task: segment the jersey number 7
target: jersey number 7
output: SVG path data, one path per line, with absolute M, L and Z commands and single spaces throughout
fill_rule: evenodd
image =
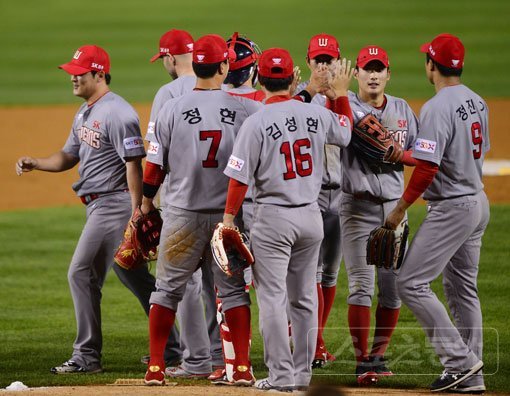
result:
M 301 150 L 304 147 L 309 149 L 311 146 L 311 141 L 307 138 L 299 139 L 294 142 L 292 146 L 292 152 L 290 142 L 283 142 L 280 148 L 280 154 L 284 155 L 286 167 L 286 172 L 283 174 L 284 180 L 287 180 L 296 178 L 296 174 L 302 177 L 305 177 L 311 175 L 313 170 L 312 157 L 310 153 L 302 153 Z
M 208 130 L 206 131 L 200 131 L 199 137 L 201 142 L 210 139 L 211 139 L 211 143 L 207 157 L 207 159 L 202 161 L 203 168 L 218 168 L 218 162 L 216 156 L 220 143 L 222 135 L 222 130 Z

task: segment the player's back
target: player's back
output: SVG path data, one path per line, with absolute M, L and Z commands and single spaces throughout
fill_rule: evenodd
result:
M 222 172 L 226 165 L 234 144 L 234 140 L 241 125 L 248 116 L 258 110 L 261 104 L 247 99 L 232 96 L 220 90 L 197 90 L 167 102 L 158 116 L 156 123 L 156 141 L 168 147 L 167 158 L 163 160 L 168 165 L 169 177 L 168 201 L 174 206 L 190 210 L 220 210 L 224 208 L 228 183 L 228 179 Z
M 306 104 L 296 100 L 288 100 L 283 102 L 266 104 L 260 111 L 248 119 L 243 126 L 240 134 L 250 134 L 255 133 L 258 145 L 254 150 L 259 150 L 260 156 L 257 164 L 249 163 L 255 174 L 255 202 L 287 206 L 298 206 L 308 204 L 316 201 L 321 187 L 323 168 L 324 144 L 329 143 L 340 145 L 347 145 L 350 139 L 350 128 L 347 118 L 339 119 L 335 114 L 324 108 L 316 105 Z M 258 153 L 252 152 L 249 157 L 255 158 Z M 240 151 L 250 151 L 249 146 Z M 346 125 L 341 126 L 341 122 Z
M 484 100 L 477 94 L 464 85 L 456 85 L 443 88 L 423 106 L 420 118 L 421 129 L 425 134 L 420 133 L 415 144 L 415 157 L 432 161 L 439 165 L 439 170 L 430 186 L 424 194 L 424 198 L 428 200 L 435 200 L 475 194 L 483 189 L 482 176 L 482 167 L 485 154 L 490 149 L 488 125 L 488 109 Z M 431 130 L 436 131 L 433 137 L 427 134 Z

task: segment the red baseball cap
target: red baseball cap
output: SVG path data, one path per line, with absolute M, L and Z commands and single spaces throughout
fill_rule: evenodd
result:
M 93 45 L 86 45 L 79 48 L 75 53 L 71 61 L 65 64 L 60 65 L 59 68 L 72 75 L 81 75 L 91 71 L 103 71 L 108 74 L 110 70 L 110 62 L 109 57 L 106 51 L 100 47 Z
M 294 66 L 290 53 L 286 50 L 281 48 L 272 48 L 262 52 L 259 60 L 258 69 L 260 76 L 271 78 L 286 78 L 292 75 Z
M 222 62 L 228 59 L 231 60 L 235 59 L 235 53 L 231 48 L 230 51 L 225 41 L 221 36 L 214 34 L 211 34 L 200 37 L 195 43 L 193 51 L 193 62 L 199 64 L 210 64 Z
M 338 42 L 334 36 L 322 33 L 312 37 L 310 40 L 307 53 L 309 59 L 312 59 L 320 55 L 328 55 L 334 58 L 340 58 L 340 50 Z
M 373 45 L 369 45 L 361 49 L 357 57 L 356 66 L 363 68 L 370 62 L 376 60 L 380 62 L 387 68 L 389 65 L 389 60 L 388 55 L 384 49 L 378 46 Z
M 428 53 L 430 57 L 436 62 L 445 67 L 455 69 L 459 69 L 463 68 L 465 52 L 464 46 L 458 37 L 452 35 L 447 33 L 443 33 L 435 37 L 432 42 L 423 44 L 420 48 L 420 51 L 424 53 Z
M 192 36 L 187 32 L 183 30 L 172 29 L 161 36 L 159 43 L 159 53 L 153 56 L 149 61 L 153 62 L 160 58 L 169 54 L 174 55 L 179 55 L 193 52 L 193 45 L 194 41 Z

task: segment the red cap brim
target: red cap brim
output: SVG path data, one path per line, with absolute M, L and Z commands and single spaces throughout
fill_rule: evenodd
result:
M 311 59 L 312 59 L 320 55 L 326 55 L 331 56 L 334 58 L 340 58 L 340 53 L 339 55 L 338 51 L 325 49 L 318 49 L 320 50 L 310 51 L 308 54 L 308 58 Z
M 160 58 L 161 57 L 163 56 L 159 53 L 155 55 L 150 59 L 150 62 L 154 62 Z
M 428 43 L 423 44 L 420 48 L 420 52 L 427 53 L 428 53 L 429 48 L 431 43 L 430 42 Z
M 363 68 L 369 63 L 373 61 L 377 61 L 379 62 L 386 68 L 390 65 L 386 62 L 377 57 L 369 57 L 359 62 L 357 62 L 356 66 Z
M 68 63 L 57 66 L 67 72 L 69 75 L 81 75 L 89 72 L 92 70 L 79 66 L 78 66 L 72 63 Z

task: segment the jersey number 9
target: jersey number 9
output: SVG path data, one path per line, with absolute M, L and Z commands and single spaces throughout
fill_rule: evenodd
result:
M 311 146 L 311 141 L 307 138 L 303 139 L 299 139 L 294 142 L 292 146 L 292 152 L 291 150 L 290 141 L 283 142 L 280 148 L 280 153 L 284 155 L 286 167 L 286 172 L 283 174 L 284 180 L 295 179 L 296 177 L 296 173 L 301 177 L 305 177 L 311 175 L 313 170 L 312 157 L 310 153 L 301 153 L 302 146 L 309 149 Z

